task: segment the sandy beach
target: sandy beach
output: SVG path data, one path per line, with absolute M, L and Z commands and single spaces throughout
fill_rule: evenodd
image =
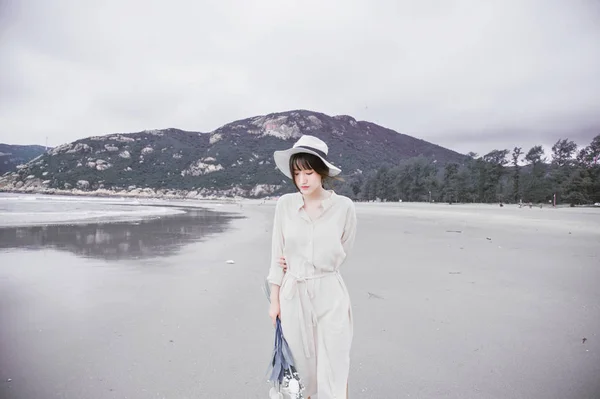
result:
M 356 246 L 342 272 L 352 298 L 355 323 L 350 386 L 350 398 L 449 398 L 598 399 L 600 388 L 600 209 L 582 208 L 541 209 L 491 205 L 395 204 L 357 203 L 358 227 Z M 244 201 L 239 204 L 206 204 L 213 209 L 236 216 L 217 229 L 190 238 L 190 225 L 182 230 L 177 223 L 168 225 L 168 231 L 179 232 L 159 241 L 165 250 L 152 252 L 123 248 L 115 254 L 109 237 L 156 237 L 163 230 L 138 224 L 129 236 L 114 227 L 99 247 L 80 237 L 93 235 L 87 230 L 79 233 L 65 225 L 30 243 L 31 230 L 14 231 L 14 240 L 0 248 L 0 399 L 74 398 L 266 398 L 269 387 L 265 375 L 272 348 L 273 329 L 267 314 L 267 301 L 261 289 L 268 267 L 274 202 Z M 73 245 L 57 245 L 57 234 Z M 85 243 L 96 250 L 79 250 Z M 144 238 L 151 246 L 157 238 Z M 112 256 L 103 256 L 107 246 Z

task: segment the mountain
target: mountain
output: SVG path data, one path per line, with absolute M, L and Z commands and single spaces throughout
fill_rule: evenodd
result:
M 90 137 L 56 147 L 28 163 L 25 168 L 5 176 L 0 182 L 4 190 L 33 188 L 55 190 L 69 189 L 164 193 L 179 191 L 186 192 L 191 196 L 216 194 L 225 195 L 261 196 L 291 191 L 292 185 L 275 167 L 272 157 L 273 151 L 288 148 L 303 134 L 316 135 L 329 145 L 329 159 L 343 169 L 343 176 L 375 169 L 385 163 L 393 165 L 411 157 L 424 156 L 442 165 L 448 162 L 463 162 L 465 156 L 439 146 L 369 122 L 357 121 L 349 115 L 333 116 L 305 110 L 298 110 L 253 117 L 229 123 L 209 133 L 191 132 L 172 128 L 125 134 L 121 133 Z
M 12 145 L 0 143 L 0 175 L 17 170 L 17 166 L 25 163 L 45 152 L 45 147 L 37 145 Z

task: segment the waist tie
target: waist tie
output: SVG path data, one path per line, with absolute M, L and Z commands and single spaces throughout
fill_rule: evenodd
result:
M 314 280 L 332 276 L 336 276 L 338 280 L 342 279 L 341 275 L 338 270 L 309 276 L 298 276 L 288 270 L 285 277 L 287 281 L 283 284 L 293 284 L 293 286 L 289 287 L 289 296 L 285 294 L 288 289 L 285 289 L 283 293 L 286 299 L 290 299 L 294 296 L 298 297 L 298 309 L 300 329 L 304 353 L 305 357 L 309 358 L 314 355 L 314 338 L 312 329 L 308 333 L 307 329 L 310 327 L 317 327 L 318 323 L 315 311 L 311 299 L 314 298 L 314 289 L 309 290 L 308 283 L 309 280 Z M 323 349 L 324 358 L 318 361 L 323 361 L 328 372 L 328 381 L 333 392 L 333 371 L 326 346 L 325 339 L 323 339 L 321 344 Z M 299 284 L 304 283 L 304 288 L 307 298 L 309 317 L 307 318 L 306 312 L 303 301 L 300 297 Z

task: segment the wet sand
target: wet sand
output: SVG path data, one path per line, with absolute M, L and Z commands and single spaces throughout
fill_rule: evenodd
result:
M 600 396 L 600 212 L 596 209 L 520 209 L 509 207 L 412 204 L 357 204 L 359 228 L 355 250 L 342 271 L 352 298 L 355 320 L 350 389 L 350 398 L 596 398 Z M 240 213 L 246 217 L 228 221 L 227 227 L 196 240 L 184 234 L 171 236 L 170 244 L 144 239 L 150 247 L 164 245 L 162 251 L 127 257 L 127 251 L 79 251 L 73 231 L 61 234 L 71 245 L 44 245 L 58 240 L 55 230 L 38 239 L 34 248 L 24 232 L 14 235 L 21 240 L 0 249 L 0 397 L 9 399 L 50 398 L 266 398 L 269 385 L 264 381 L 274 333 L 267 316 L 267 301 L 261 289 L 268 265 L 273 204 L 247 200 L 244 205 L 226 204 L 217 209 Z M 158 237 L 160 232 L 140 224 L 133 236 Z M 79 243 L 91 241 L 97 235 L 85 230 L 79 234 Z M 117 243 L 126 237 L 119 228 L 109 234 Z

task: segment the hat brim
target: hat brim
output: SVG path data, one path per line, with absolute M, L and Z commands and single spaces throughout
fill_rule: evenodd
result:
M 325 164 L 329 170 L 329 175 L 333 177 L 341 173 L 341 169 L 332 164 L 317 153 L 308 149 L 304 148 L 289 148 L 291 149 L 280 151 L 274 151 L 274 158 L 277 168 L 286 176 L 292 180 L 292 174 L 289 168 L 289 160 L 292 155 L 299 153 L 308 153 L 316 156 L 320 158 Z

